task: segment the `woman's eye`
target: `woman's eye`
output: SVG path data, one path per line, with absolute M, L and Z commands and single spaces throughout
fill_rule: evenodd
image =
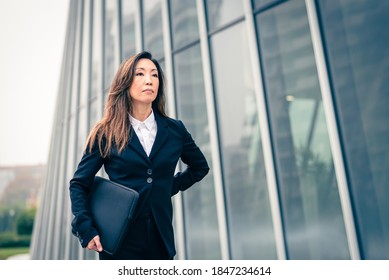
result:
M 143 76 L 143 73 L 141 72 L 137 73 L 136 72 L 136 76 Z
M 153 78 L 154 77 L 158 78 L 158 74 L 153 74 Z

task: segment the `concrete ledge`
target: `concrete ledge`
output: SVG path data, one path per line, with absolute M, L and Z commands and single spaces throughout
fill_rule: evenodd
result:
M 30 255 L 28 254 L 18 254 L 20 255 L 16 255 L 8 257 L 7 260 L 28 260 L 30 259 Z

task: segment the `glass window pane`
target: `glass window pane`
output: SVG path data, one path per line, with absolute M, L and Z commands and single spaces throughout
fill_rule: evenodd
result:
M 229 0 L 205 0 L 207 14 L 208 24 L 208 28 L 210 32 L 211 32 L 218 28 L 223 26 L 240 17 L 243 16 L 243 1 Z
M 257 16 L 257 25 L 263 64 L 266 93 L 269 107 L 270 121 L 278 179 L 288 256 L 291 259 L 346 259 L 350 257 L 348 247 L 339 195 L 334 169 L 318 80 L 305 4 L 303 0 L 286 2 Z
M 162 59 L 161 59 L 158 61 L 162 70 L 165 74 L 166 76 L 166 72 L 165 61 Z M 174 111 L 174 108 L 170 108 L 169 103 L 170 102 L 166 102 L 165 109 L 165 113 L 166 111 L 169 116 L 169 114 L 173 109 Z
M 81 60 L 81 41 L 82 31 L 81 29 L 82 25 L 80 22 L 82 19 L 82 8 L 83 2 L 77 2 L 78 9 L 77 12 L 77 20 L 78 24 L 76 25 L 75 32 L 74 51 L 73 62 L 72 66 L 73 70 L 71 74 L 72 76 L 72 83 L 71 90 L 72 94 L 70 97 L 70 113 L 74 113 L 78 106 L 78 99 L 80 75 L 80 71 L 79 71 Z
M 104 65 L 104 86 L 105 94 L 107 94 L 111 84 L 112 80 L 119 65 L 119 38 L 118 15 L 118 0 L 105 0 L 105 21 L 104 30 L 105 34 L 104 43 L 104 50 L 105 54 Z
M 178 115 L 182 120 L 200 148 L 206 157 L 211 168 L 210 173 L 200 182 L 194 187 L 189 189 L 183 193 L 185 210 L 186 241 L 188 254 L 188 259 L 220 259 L 221 255 L 215 197 L 212 168 L 208 120 L 206 112 L 206 102 L 201 59 L 200 46 L 197 45 L 185 51 L 180 53 L 175 56 L 175 72 L 178 106 Z
M 79 111 L 78 121 L 77 125 L 78 129 L 77 138 L 77 147 L 76 154 L 79 158 L 81 154 L 82 156 L 83 151 L 84 151 L 87 138 L 87 130 L 86 130 L 88 125 L 87 118 L 87 112 L 86 107 L 82 107 Z
M 171 0 L 170 6 L 171 10 L 172 33 L 173 41 L 173 49 L 177 49 L 183 46 L 187 43 L 189 43 L 199 38 L 197 14 L 196 1 L 188 0 Z
M 163 33 L 162 30 L 162 21 L 161 0 L 143 0 L 143 19 L 144 49 L 151 52 L 155 58 L 159 59 L 163 57 L 164 55 Z
M 270 208 L 259 126 L 255 95 L 253 84 L 247 37 L 243 22 L 219 33 L 211 38 L 211 45 L 217 102 L 223 172 L 227 203 L 227 211 L 233 259 L 276 259 L 274 234 Z
M 90 9 L 91 5 L 90 1 L 86 0 L 84 3 L 83 29 L 82 42 L 82 53 L 81 64 L 82 62 L 81 71 L 81 75 L 80 102 L 80 106 L 85 106 L 89 97 L 89 75 L 90 45 L 91 45 L 90 38 L 90 32 L 91 34 L 90 25 Z
M 69 198 L 69 192 L 68 183 L 72 177 L 74 173 L 76 165 L 76 161 L 80 159 L 81 155 L 75 155 L 77 149 L 76 144 L 76 119 L 74 115 L 71 115 L 69 121 L 69 125 L 68 136 L 67 138 L 65 133 L 64 138 L 67 139 L 67 143 L 65 142 L 67 146 L 66 155 L 62 159 L 67 163 L 66 170 L 66 176 L 58 179 L 64 184 L 65 193 L 65 197 Z M 69 214 L 70 208 L 70 204 L 68 199 L 64 199 L 64 205 L 63 209 L 57 209 L 62 211 L 61 216 L 63 217 L 59 220 L 63 221 L 63 225 L 65 225 L 69 227 L 71 223 L 70 218 L 71 218 Z M 78 250 L 71 250 L 70 254 L 70 259 L 78 259 Z M 72 239 L 76 239 L 75 236 L 72 236 Z
M 253 0 L 253 3 L 254 9 L 260 8 L 266 5 L 266 4 L 270 4 L 269 3 L 277 1 L 278 0 Z
M 389 2 L 385 0 L 358 1 L 350 0 L 331 1 L 318 1 L 321 13 L 323 31 L 326 39 L 330 73 L 332 80 L 340 127 L 347 164 L 347 169 L 355 210 L 362 248 L 362 257 L 368 259 L 389 259 L 389 221 L 387 217 L 389 210 L 389 114 L 388 106 L 389 102 L 388 90 L 389 86 Z
M 100 118 L 101 116 L 98 115 L 98 107 L 97 109 L 98 100 L 99 99 L 95 98 L 89 103 L 89 111 L 88 109 L 89 117 L 88 126 L 87 131 L 91 131 L 90 130 L 97 122 Z
M 122 40 L 122 46 L 123 58 L 126 58 L 135 54 L 136 50 L 135 35 L 135 0 L 123 0 L 122 3 Z
M 66 251 L 66 247 L 68 244 L 64 241 L 66 238 L 66 234 L 65 234 L 67 227 L 70 223 L 68 220 L 68 198 L 69 196 L 68 179 L 70 180 L 69 176 L 67 172 L 71 172 L 66 165 L 68 163 L 67 159 L 68 145 L 72 148 L 72 147 L 68 141 L 69 137 L 73 137 L 75 135 L 69 130 L 69 135 L 66 134 L 69 128 L 68 121 L 60 123 L 62 124 L 58 128 L 58 136 L 63 139 L 58 139 L 58 149 L 60 146 L 60 151 L 58 151 L 58 157 L 54 158 L 53 162 L 51 162 L 51 166 L 55 166 L 56 170 L 53 176 L 51 184 L 59 187 L 58 188 L 54 188 L 50 191 L 55 191 L 55 189 L 63 191 L 63 200 L 56 202 L 57 207 L 62 201 L 62 204 L 60 210 L 60 214 L 61 218 L 59 220 L 62 222 L 58 224 L 59 235 L 58 240 L 60 240 L 59 245 L 60 246 L 59 251 L 62 255 Z M 74 159 L 73 154 L 69 154 L 70 160 Z M 74 128 L 74 123 L 70 127 L 70 128 Z M 51 203 L 46 201 L 47 204 Z M 55 208 L 55 206 L 51 205 L 53 207 Z

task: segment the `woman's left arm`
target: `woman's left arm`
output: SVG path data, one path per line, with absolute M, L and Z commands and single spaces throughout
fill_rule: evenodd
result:
M 182 152 L 181 157 L 182 162 L 188 166 L 182 172 L 178 172 L 174 177 L 172 192 L 172 196 L 180 191 L 184 191 L 190 187 L 195 183 L 201 180 L 206 176 L 209 171 L 209 167 L 206 159 L 204 155 L 200 149 L 196 144 L 191 135 L 187 130 L 184 125 L 181 121 L 179 121 L 182 127 L 184 133 L 183 142 L 183 148 Z

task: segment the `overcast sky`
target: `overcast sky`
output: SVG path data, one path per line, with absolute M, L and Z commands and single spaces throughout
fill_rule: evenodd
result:
M 40 164 L 47 162 L 55 105 L 57 97 L 59 76 L 60 72 L 68 11 L 69 0 L 0 0 L 0 131 L 0 166 Z

